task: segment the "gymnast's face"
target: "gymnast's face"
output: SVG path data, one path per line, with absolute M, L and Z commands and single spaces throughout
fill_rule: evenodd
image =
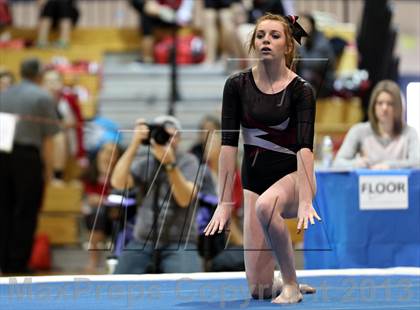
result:
M 279 59 L 283 58 L 287 52 L 287 43 L 284 26 L 280 21 L 272 20 L 265 20 L 261 22 L 257 27 L 255 39 L 255 47 L 259 57 L 263 59 Z
M 394 119 L 394 108 L 393 99 L 392 95 L 387 92 L 383 91 L 378 94 L 378 95 L 375 102 L 375 114 L 377 118 L 379 123 L 388 124 L 389 124 L 393 123 Z

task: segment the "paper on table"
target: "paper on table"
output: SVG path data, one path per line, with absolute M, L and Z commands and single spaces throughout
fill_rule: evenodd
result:
M 13 145 L 16 126 L 18 118 L 17 116 L 13 114 L 0 112 L 0 151 L 9 153 L 12 151 Z

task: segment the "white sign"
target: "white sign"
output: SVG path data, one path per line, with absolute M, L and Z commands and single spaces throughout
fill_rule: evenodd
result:
M 382 175 L 366 175 L 362 176 L 359 176 L 359 204 L 360 210 L 393 210 L 408 209 L 408 177 L 399 175 L 388 176 Z
M 15 130 L 17 121 L 17 116 L 13 114 L 0 112 L 0 151 L 9 153 L 12 151 L 14 139 Z

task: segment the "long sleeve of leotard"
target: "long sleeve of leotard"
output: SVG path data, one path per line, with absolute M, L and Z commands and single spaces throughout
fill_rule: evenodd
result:
M 303 148 L 309 148 L 312 152 L 313 148 L 314 134 L 314 129 L 316 106 L 316 102 L 313 89 L 309 83 L 305 82 L 306 83 L 301 83 L 294 89 L 295 93 L 295 98 L 297 122 L 297 139 L 296 137 L 298 151 Z
M 240 98 L 238 90 L 234 80 L 231 76 L 226 82 L 224 88 L 223 94 L 222 113 L 222 145 L 238 146 L 240 123 L 241 115 Z

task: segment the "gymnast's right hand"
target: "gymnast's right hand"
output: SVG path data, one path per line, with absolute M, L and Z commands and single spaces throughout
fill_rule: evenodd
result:
M 228 226 L 228 223 L 230 219 L 232 207 L 233 203 L 223 202 L 217 206 L 212 218 L 207 226 L 204 231 L 204 232 L 206 236 L 213 235 L 217 232 L 218 233 L 222 233 L 224 228 Z

